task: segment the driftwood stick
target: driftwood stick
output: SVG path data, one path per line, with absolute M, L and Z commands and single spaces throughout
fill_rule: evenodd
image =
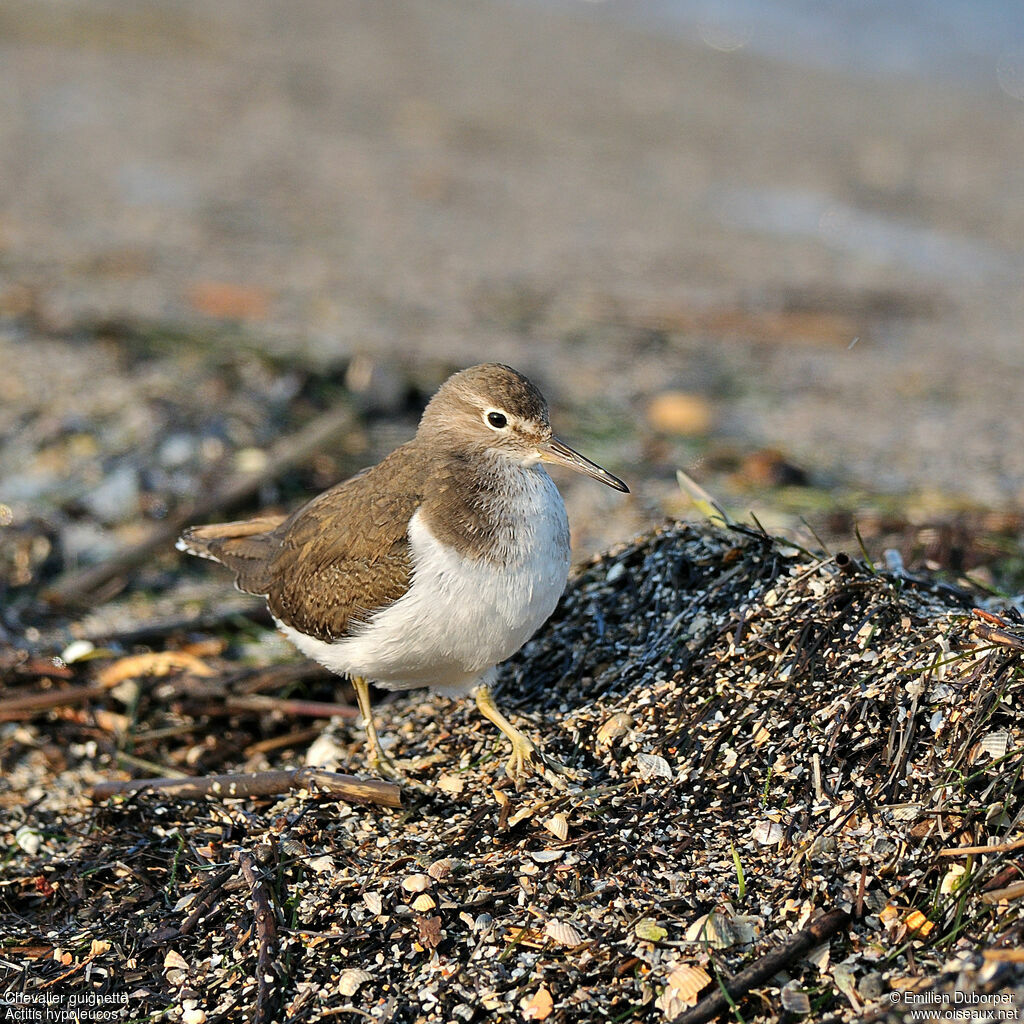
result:
M 239 504 L 255 494 L 264 483 L 275 479 L 292 466 L 302 463 L 334 437 L 351 426 L 355 419 L 353 411 L 346 405 L 324 413 L 297 433 L 282 440 L 272 447 L 263 466 L 258 472 L 237 473 L 206 496 L 175 510 L 142 540 L 123 549 L 104 563 L 67 573 L 45 592 L 44 597 L 55 604 L 70 605 L 82 603 L 107 583 L 144 562 L 157 550 L 172 545 L 183 528 L 191 522 L 203 519 Z
M 845 910 L 836 909 L 826 913 L 794 935 L 791 939 L 766 954 L 724 984 L 729 998 L 720 990 L 702 1000 L 694 1007 L 673 1020 L 673 1024 L 704 1024 L 728 1010 L 731 1001 L 735 1002 L 743 998 L 754 988 L 767 980 L 811 949 L 819 945 L 847 926 L 851 915 Z
M 349 705 L 318 701 L 274 697 L 254 694 L 246 696 L 228 696 L 223 704 L 227 713 L 248 712 L 278 712 L 284 715 L 323 718 L 339 717 L 350 720 L 358 719 L 360 713 L 357 708 Z
M 54 708 L 84 703 L 94 698 L 106 696 L 107 688 L 101 685 L 82 685 L 21 695 L 0 701 L 0 722 L 16 721 Z
M 974 622 L 972 625 L 974 633 L 980 637 L 993 643 L 1002 645 L 1017 651 L 1024 651 L 1024 638 L 1017 635 L 1001 627 L 984 622 Z
M 359 779 L 353 776 L 314 768 L 246 773 L 224 774 L 180 779 L 172 778 L 156 778 L 105 782 L 92 787 L 88 796 L 95 802 L 112 796 L 148 789 L 158 790 L 172 797 L 187 799 L 209 796 L 225 799 L 273 796 L 296 790 L 308 788 L 353 803 L 365 803 L 393 807 L 401 807 L 401 791 L 397 785 L 378 779 Z
M 236 857 L 244 877 L 249 886 L 253 904 L 255 929 L 258 941 L 257 968 L 257 998 L 253 1021 L 258 1024 L 271 1020 L 273 990 L 275 986 L 274 956 L 277 936 L 276 917 L 266 886 L 251 856 L 247 851 L 239 850 Z
M 273 621 L 262 598 L 254 598 L 247 602 L 238 601 L 225 607 L 211 608 L 197 614 L 158 618 L 127 629 L 105 629 L 101 627 L 89 627 L 88 620 L 76 624 L 71 627 L 72 636 L 86 641 L 116 643 L 127 647 L 136 644 L 160 640 L 172 634 L 186 632 L 200 632 L 215 629 L 241 617 L 265 626 L 273 626 Z
M 992 961 L 1014 963 L 1024 963 L 1024 949 L 1018 948 L 990 948 L 982 951 L 983 958 L 988 961 Z
M 987 846 L 972 846 L 943 848 L 938 852 L 938 856 L 945 857 L 950 857 L 964 855 L 976 855 L 1009 852 L 1017 849 L 1024 848 L 1024 839 L 1011 841 Z
M 998 903 L 1004 900 L 1014 900 L 1024 897 L 1024 881 L 1019 881 L 1001 888 L 983 892 L 981 897 L 982 901 L 988 904 L 993 904 Z
M 309 728 L 300 730 L 254 742 L 243 750 L 243 755 L 247 758 L 289 747 L 304 748 L 320 736 L 326 726 L 322 724 Z

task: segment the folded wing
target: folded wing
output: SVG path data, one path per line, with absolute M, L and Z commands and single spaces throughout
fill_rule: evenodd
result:
M 265 596 L 271 613 L 281 622 L 319 640 L 330 641 L 343 638 L 375 612 L 399 599 L 408 588 L 412 566 L 407 531 L 408 522 L 422 502 L 425 472 L 415 472 L 418 459 L 409 461 L 401 447 L 377 466 L 329 489 L 289 516 L 265 516 L 250 520 L 196 527 L 186 530 L 177 543 L 178 549 L 222 563 L 234 572 L 239 590 Z M 382 489 L 375 477 L 386 472 L 393 486 Z M 403 480 L 402 487 L 394 488 L 395 480 Z

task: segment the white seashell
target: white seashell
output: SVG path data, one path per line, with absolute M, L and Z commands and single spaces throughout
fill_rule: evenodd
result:
M 675 1019 L 686 1009 L 697 1004 L 699 992 L 711 981 L 710 975 L 702 968 L 688 965 L 680 965 L 674 969 L 667 979 L 666 987 L 657 1000 L 656 1005 L 670 1021 Z
M 1004 731 L 996 731 L 988 734 L 981 738 L 978 743 L 979 748 L 990 755 L 994 760 L 1003 757 L 1007 751 L 1010 737 L 1008 732 Z
M 449 877 L 456 866 L 456 861 L 451 858 L 443 858 L 433 862 L 428 868 L 427 872 L 430 877 L 436 880 L 441 881 Z
M 781 988 L 781 1000 L 783 1008 L 789 1012 L 804 1015 L 808 1014 L 811 1008 L 808 996 L 799 986 L 799 982 L 795 978 Z
M 807 953 L 805 958 L 816 967 L 820 974 L 824 974 L 830 962 L 830 942 L 827 940 Z
M 657 755 L 641 753 L 636 756 L 637 771 L 641 778 L 645 781 L 658 777 L 669 779 L 673 779 L 673 773 L 670 765 L 664 758 Z
M 163 966 L 165 970 L 173 969 L 188 970 L 189 965 L 179 953 L 174 950 L 169 950 L 165 956 L 163 962 Z
M 609 746 L 630 731 L 635 724 L 633 717 L 624 711 L 613 715 L 600 726 L 596 735 L 597 744 L 598 748 Z
M 726 917 L 716 912 L 712 912 L 699 918 L 686 930 L 685 937 L 688 942 L 694 942 L 709 946 L 715 949 L 722 949 L 727 948 L 736 942 L 736 936 Z
M 552 918 L 545 924 L 545 934 L 560 945 L 571 948 L 581 945 L 586 939 L 570 924 Z
M 420 913 L 424 913 L 435 908 L 436 904 L 435 900 L 427 893 L 422 893 L 415 898 L 412 904 L 413 909 Z
M 775 845 L 779 843 L 783 840 L 785 834 L 785 830 L 781 824 L 774 821 L 766 820 L 758 823 L 754 828 L 752 832 L 752 836 L 755 841 L 762 845 Z
M 422 873 L 416 873 L 405 877 L 402 881 L 402 888 L 411 893 L 420 893 L 430 888 L 432 884 L 432 880 L 429 875 Z
M 438 787 L 443 791 L 452 795 L 458 795 L 462 793 L 465 785 L 464 779 L 461 775 L 453 773 L 444 773 L 438 777 L 437 782 Z
M 336 866 L 332 857 L 328 855 L 321 855 L 321 856 L 309 859 L 306 865 L 318 874 L 329 874 L 335 872 Z
M 372 891 L 364 892 L 362 899 L 365 906 L 375 916 L 382 914 L 382 899 L 379 893 Z
M 338 984 L 338 993 L 343 996 L 350 997 L 355 994 L 361 986 L 372 979 L 372 974 L 362 968 L 348 968 L 341 973 Z
M 559 850 L 542 850 L 540 851 L 532 852 L 528 855 L 537 863 L 549 863 L 560 859 L 563 855 L 563 851 Z
M 562 813 L 557 813 L 544 823 L 546 828 L 559 839 L 563 841 L 567 839 L 568 833 L 568 821 L 566 815 Z
M 333 736 L 327 733 L 322 733 L 308 747 L 304 758 L 306 766 L 323 768 L 329 770 L 335 770 L 346 762 L 346 753 L 344 749 Z

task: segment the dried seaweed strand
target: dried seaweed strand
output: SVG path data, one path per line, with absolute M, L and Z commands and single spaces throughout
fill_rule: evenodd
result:
M 187 935 L 192 931 L 200 919 L 208 912 L 221 892 L 224 884 L 235 872 L 233 867 L 229 866 L 215 873 L 195 900 L 195 905 L 181 925 L 178 932 L 179 935 Z
M 277 933 L 275 914 L 264 882 L 258 872 L 251 854 L 240 849 L 235 855 L 250 890 L 253 903 L 255 928 L 259 944 L 257 958 L 257 1000 L 253 1018 L 254 1024 L 261 1024 L 272 1019 L 272 987 L 275 983 L 274 961 Z
M 338 717 L 353 721 L 359 717 L 359 710 L 353 706 L 329 702 L 273 697 L 265 695 L 253 694 L 245 696 L 234 696 L 226 698 L 223 709 L 230 713 L 249 712 L 277 712 L 286 716 L 297 716 L 323 718 Z

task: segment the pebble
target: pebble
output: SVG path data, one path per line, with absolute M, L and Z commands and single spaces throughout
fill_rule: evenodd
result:
M 82 503 L 95 518 L 106 524 L 111 525 L 134 519 L 138 516 L 139 476 L 136 467 L 124 465 L 107 474 L 101 483 L 83 496 Z

